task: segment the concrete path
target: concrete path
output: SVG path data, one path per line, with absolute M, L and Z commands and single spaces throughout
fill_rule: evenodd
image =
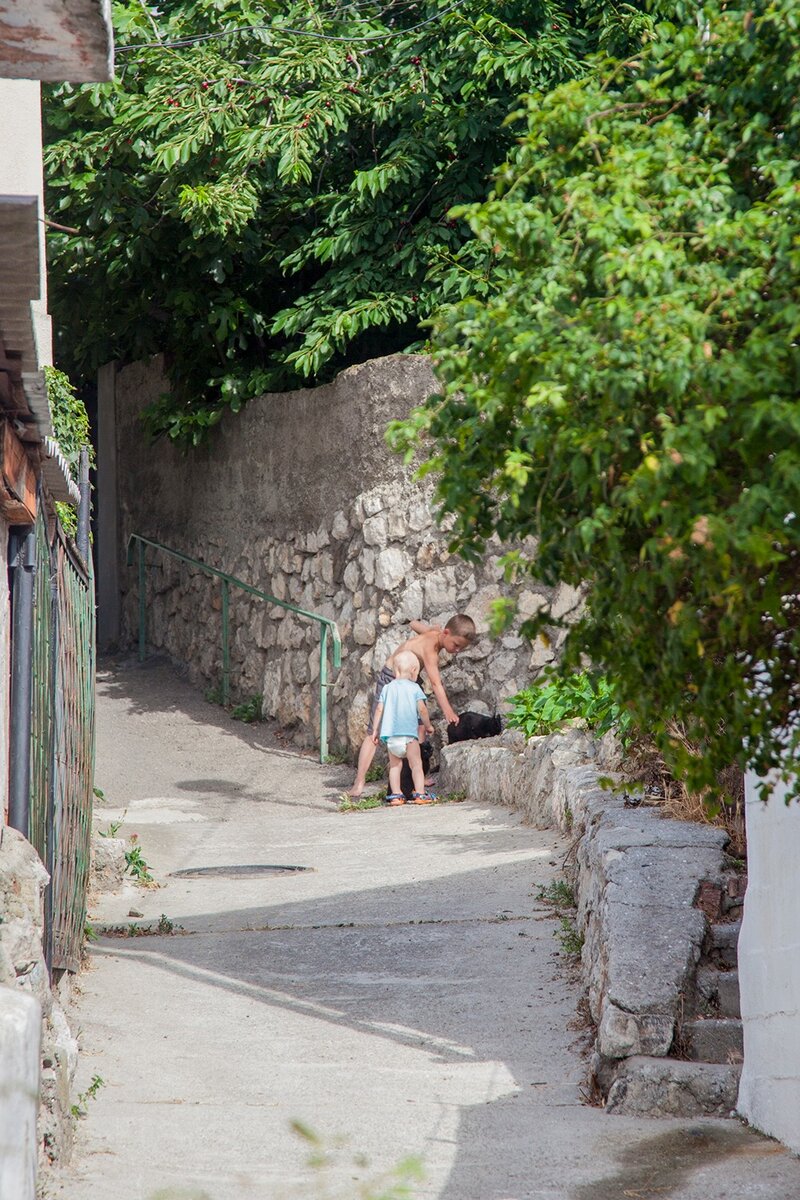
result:
M 175 927 L 169 936 L 100 938 L 79 981 L 80 1091 L 98 1074 L 104 1082 L 80 1123 L 72 1166 L 46 1185 L 46 1195 L 61 1200 L 337 1200 L 400 1196 L 377 1182 L 410 1157 L 421 1163 L 422 1178 L 407 1183 L 413 1200 L 611 1200 L 680 1197 L 684 1200 L 796 1200 L 800 1195 L 800 1161 L 734 1121 L 652 1122 L 610 1116 L 581 1102 L 586 1035 L 577 1014 L 581 988 L 558 951 L 557 921 L 537 899 L 538 888 L 559 877 L 566 846 L 555 834 L 526 827 L 514 813 L 473 803 L 340 814 L 334 800 L 351 775 L 284 748 L 270 731 L 233 722 L 166 668 L 115 665 L 100 680 L 97 780 L 108 820 L 124 816 L 123 834 L 135 833 L 160 885 L 155 891 L 134 887 L 91 904 L 92 921 L 108 925 L 157 923 L 162 913 Z M 224 869 L 263 864 L 302 867 L 303 871 L 250 875 Z M 318 1146 L 292 1131 L 293 1122 L 314 1132 Z M 217 868 L 189 878 L 178 873 L 197 868 Z

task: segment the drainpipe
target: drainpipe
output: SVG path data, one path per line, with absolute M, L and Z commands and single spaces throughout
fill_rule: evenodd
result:
M 89 534 L 91 503 L 91 493 L 89 479 L 89 460 L 87 448 L 83 448 L 80 452 L 79 467 L 79 478 L 80 500 L 78 510 L 76 544 L 85 564 L 88 564 L 89 556 Z
M 12 645 L 10 715 L 9 824 L 18 830 L 27 838 L 29 834 L 30 787 L 30 757 L 32 685 L 33 615 L 36 544 L 34 526 L 12 530 L 12 553 L 10 559 L 12 578 Z

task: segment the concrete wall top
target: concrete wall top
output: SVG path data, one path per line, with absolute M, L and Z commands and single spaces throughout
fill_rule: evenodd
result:
M 162 441 L 137 462 L 137 495 L 148 502 L 141 509 L 159 513 L 157 531 L 137 526 L 124 531 L 158 536 L 163 541 L 180 537 L 190 522 L 196 536 L 213 538 L 220 529 L 238 528 L 243 537 L 272 536 L 318 526 L 321 513 L 344 508 L 367 487 L 400 480 L 408 473 L 400 457 L 389 452 L 383 437 L 389 420 L 407 415 L 411 404 L 421 402 L 436 388 L 431 366 L 425 357 L 398 354 L 360 364 L 341 373 L 332 383 L 321 387 L 265 395 L 251 400 L 240 413 L 226 415 L 215 432 L 211 447 L 184 452 Z M 127 367 L 116 380 L 119 397 L 117 441 L 120 449 L 145 442 L 138 419 L 142 409 L 166 389 L 166 380 L 148 363 Z M 227 463 L 225 491 L 211 486 L 203 493 L 203 474 L 210 476 L 219 461 Z

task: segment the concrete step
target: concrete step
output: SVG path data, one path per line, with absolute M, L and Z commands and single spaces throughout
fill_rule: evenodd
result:
M 739 976 L 737 970 L 721 971 L 710 966 L 700 968 L 697 973 L 696 988 L 696 996 L 693 1015 L 700 1017 L 740 1018 Z
M 707 1018 L 688 1021 L 682 1025 L 682 1034 L 689 1059 L 695 1062 L 718 1064 L 734 1064 L 743 1062 L 743 1036 L 741 1020 L 729 1018 Z
M 693 1117 L 705 1115 L 726 1117 L 732 1116 L 736 1105 L 741 1067 L 735 1064 L 714 1064 L 641 1056 L 634 1056 L 621 1062 L 617 1075 L 609 1090 L 606 1111 L 632 1115 Z
M 738 941 L 741 930 L 741 921 L 722 924 L 714 924 L 710 926 L 706 941 L 705 955 L 709 962 L 725 969 L 735 969 L 738 964 Z

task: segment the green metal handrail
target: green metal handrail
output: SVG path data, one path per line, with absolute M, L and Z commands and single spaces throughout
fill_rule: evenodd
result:
M 320 659 L 319 682 L 320 706 L 320 762 L 325 762 L 328 754 L 327 705 L 327 690 L 330 685 L 327 676 L 327 656 L 329 631 L 331 636 L 333 668 L 337 671 L 341 665 L 341 640 L 336 622 L 329 618 L 297 607 L 268 594 L 237 578 L 156 541 L 132 533 L 127 542 L 127 565 L 133 566 L 134 542 L 138 544 L 139 623 L 138 638 L 140 662 L 145 660 L 146 581 L 145 562 L 145 548 L 149 546 L 191 565 L 210 575 L 220 579 L 222 586 L 222 657 L 223 665 L 222 686 L 223 704 L 228 705 L 230 695 L 229 593 L 231 585 L 281 608 L 315 621 L 320 624 Z

